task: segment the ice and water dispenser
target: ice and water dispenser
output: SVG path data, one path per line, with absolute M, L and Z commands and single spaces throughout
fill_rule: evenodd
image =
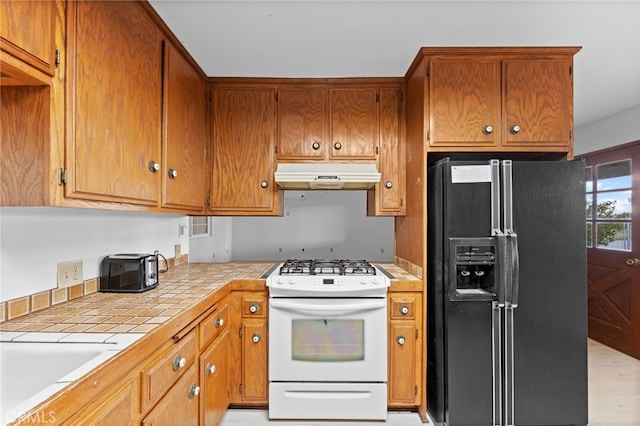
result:
M 497 276 L 497 264 L 496 239 L 489 237 L 484 238 L 450 238 L 450 300 L 494 300 L 496 296 Z

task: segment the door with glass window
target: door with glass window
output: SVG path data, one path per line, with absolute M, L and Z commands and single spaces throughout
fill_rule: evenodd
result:
M 633 143 L 583 156 L 586 162 L 586 215 L 588 258 L 588 295 L 589 337 L 640 359 L 640 207 L 640 140 Z

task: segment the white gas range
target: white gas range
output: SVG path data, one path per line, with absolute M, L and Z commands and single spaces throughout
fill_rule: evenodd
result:
M 269 417 L 284 419 L 385 419 L 387 414 L 387 308 L 386 295 L 391 279 L 382 269 L 362 260 L 291 259 L 281 264 L 266 278 L 270 296 L 269 308 Z

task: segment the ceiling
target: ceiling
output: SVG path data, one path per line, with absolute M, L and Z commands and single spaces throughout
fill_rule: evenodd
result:
M 574 59 L 574 79 L 575 127 L 581 126 L 640 104 L 640 0 L 612 1 L 505 1 L 436 1 L 342 0 L 229 1 L 207 0 L 188 1 L 166 0 L 149 0 L 152 5 L 208 76 L 273 77 L 388 77 L 403 76 L 420 48 L 426 46 L 583 46 Z

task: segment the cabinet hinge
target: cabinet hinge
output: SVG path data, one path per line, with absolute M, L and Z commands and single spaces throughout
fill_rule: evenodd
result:
M 379 153 L 379 148 L 380 147 L 376 146 L 376 155 L 380 154 Z
M 54 63 L 56 68 L 60 65 L 61 59 L 61 54 L 59 49 L 57 49 L 55 50 Z
M 401 104 L 403 101 L 403 93 L 401 90 L 399 93 L 399 100 Z
M 426 140 L 429 141 L 430 141 L 430 130 L 428 131 L 427 132 Z
M 240 327 L 239 330 L 239 337 L 242 337 L 243 333 L 242 331 L 242 327 Z
M 208 207 L 210 207 L 210 197 L 208 194 L 205 200 L 205 205 Z
M 208 91 L 205 96 L 208 98 L 209 102 L 213 101 L 212 100 L 212 91 Z
M 572 140 L 573 138 L 573 134 L 572 130 L 569 130 L 569 140 Z
M 414 396 L 417 396 L 418 394 L 418 386 L 416 385 L 414 385 Z
M 572 66 L 569 66 L 569 73 L 571 76 L 572 72 Z
M 63 185 L 67 183 L 67 173 L 62 167 L 58 168 L 58 185 Z
M 430 77 L 430 66 L 428 66 L 426 70 L 426 76 L 429 77 Z
M 241 384 L 239 384 L 238 388 L 240 396 L 241 394 L 242 396 L 243 389 L 243 385 Z
M 377 103 L 379 103 L 379 93 L 376 93 L 376 98 L 375 96 L 376 102 Z
M 275 95 L 275 100 L 277 103 L 279 99 L 278 95 L 278 92 L 276 90 Z
M 416 341 L 418 339 L 419 333 L 418 329 L 416 327 L 415 332 L 415 337 Z
M 274 147 L 275 151 L 276 156 L 278 153 L 278 147 L 277 145 Z

